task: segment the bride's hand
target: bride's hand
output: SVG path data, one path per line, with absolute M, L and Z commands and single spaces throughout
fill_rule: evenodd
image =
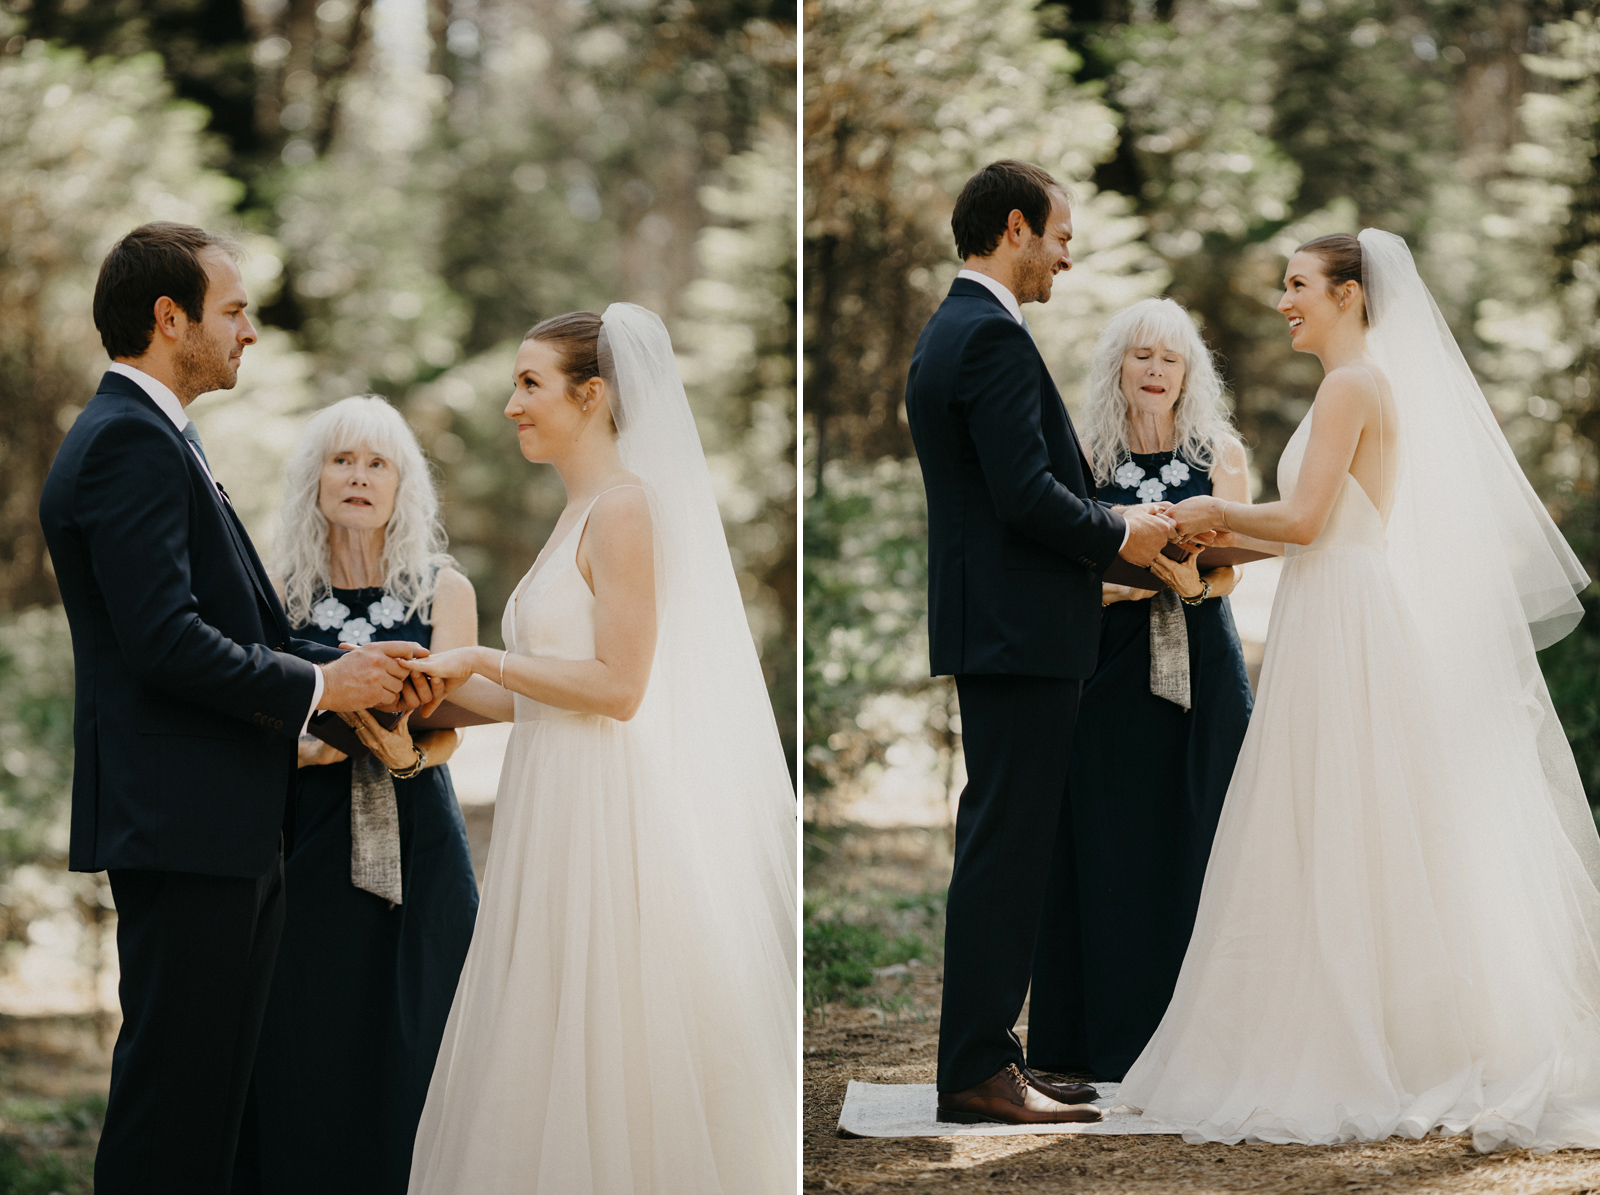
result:
M 1223 501 L 1209 495 L 1197 495 L 1184 500 L 1165 513 L 1176 526 L 1176 537 L 1180 542 L 1189 540 L 1200 533 L 1223 528 Z
M 450 649 L 424 658 L 401 661 L 414 672 L 424 674 L 436 680 L 454 681 L 464 681 L 481 668 L 480 656 L 486 649 L 474 646 Z
M 468 646 L 436 653 L 425 658 L 405 661 L 406 666 L 412 669 L 416 681 L 431 682 L 431 700 L 424 701 L 418 716 L 426 717 L 432 714 L 450 693 L 461 687 L 477 672 L 489 675 L 487 659 L 498 661 L 501 653 L 479 646 Z
M 352 713 L 340 713 L 340 717 L 352 727 L 363 744 L 391 771 L 403 771 L 412 767 L 417 759 L 409 727 L 410 710 L 404 713 L 393 729 L 387 729 L 366 710 L 359 710 Z

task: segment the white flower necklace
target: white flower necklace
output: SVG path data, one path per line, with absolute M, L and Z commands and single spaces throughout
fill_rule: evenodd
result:
M 1159 470 L 1159 477 L 1147 477 L 1145 470 L 1130 458 L 1118 467 L 1113 476 L 1114 483 L 1123 488 L 1134 489 L 1140 502 L 1154 502 L 1163 500 L 1168 487 L 1182 486 L 1190 478 L 1190 470 L 1187 464 L 1176 456 Z
M 360 646 L 370 642 L 378 627 L 389 628 L 404 620 L 405 608 L 391 595 L 384 593 L 380 599 L 368 605 L 365 618 L 351 618 L 351 609 L 331 594 L 313 605 L 310 612 L 312 622 L 321 630 L 340 630 L 340 641 Z

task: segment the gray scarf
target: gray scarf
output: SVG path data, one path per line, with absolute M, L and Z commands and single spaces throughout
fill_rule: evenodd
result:
M 1188 640 L 1184 611 L 1178 594 L 1173 589 L 1163 589 L 1150 599 L 1150 689 L 1153 694 L 1176 704 L 1187 712 L 1191 707 Z
M 402 890 L 400 840 L 394 783 L 386 766 L 372 753 L 352 762 L 351 819 L 351 877 L 353 885 L 387 900 L 391 909 L 401 904 Z

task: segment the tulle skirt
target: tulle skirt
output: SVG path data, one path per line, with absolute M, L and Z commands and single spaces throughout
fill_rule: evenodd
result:
M 1595 960 L 1600 897 L 1544 794 L 1542 774 L 1483 741 L 1468 742 L 1420 682 L 1411 617 L 1398 602 L 1381 549 L 1353 546 L 1303 552 L 1286 561 L 1274 608 L 1258 698 L 1219 824 L 1195 927 L 1175 994 L 1158 1031 L 1125 1078 L 1121 1100 L 1153 1118 L 1182 1125 L 1189 1141 L 1332 1142 L 1467 1131 L 1479 1149 L 1600 1147 L 1600 968 Z
M 739 1008 L 741 959 L 718 947 L 715 913 L 702 907 L 699 855 L 673 829 L 676 793 L 636 725 L 558 711 L 553 717 L 516 724 L 503 768 L 478 923 L 452 1007 L 416 1141 L 410 1188 L 413 1195 L 485 1195 L 541 1191 L 550 1195 L 791 1192 L 795 1178 L 792 1070 L 773 1073 L 773 1050 L 793 1052 L 793 1036 L 773 1044 L 750 1027 L 765 1021 Z

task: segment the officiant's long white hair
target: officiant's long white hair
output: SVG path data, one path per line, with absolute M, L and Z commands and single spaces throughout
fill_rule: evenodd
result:
M 1170 298 L 1152 298 L 1140 301 L 1112 315 L 1098 339 L 1092 356 L 1084 410 L 1077 424 L 1098 485 L 1108 485 L 1116 469 L 1129 456 L 1128 403 L 1121 386 L 1122 364 L 1129 348 L 1163 346 L 1184 359 L 1184 383 L 1176 404 L 1174 450 L 1195 466 L 1208 471 L 1217 463 L 1225 446 L 1239 439 L 1230 419 L 1223 383 L 1212 357 L 1187 311 Z
M 285 583 L 287 615 L 292 628 L 309 624 L 311 606 L 331 589 L 329 525 L 319 506 L 321 471 L 327 456 L 340 449 L 362 447 L 395 463 L 399 476 L 394 509 L 386 527 L 381 563 L 384 589 L 405 608 L 407 618 L 418 613 L 428 623 L 438 570 L 455 562 L 446 552 L 447 538 L 439 516 L 439 502 L 428 463 L 409 424 L 383 397 L 372 395 L 346 398 L 313 415 L 285 467 L 284 499 L 279 515 L 274 543 L 275 570 Z

